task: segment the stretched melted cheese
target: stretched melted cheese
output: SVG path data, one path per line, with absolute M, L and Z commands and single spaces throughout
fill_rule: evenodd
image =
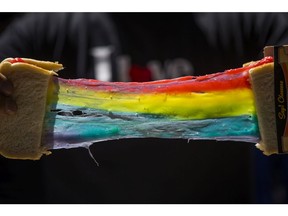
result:
M 50 105 L 53 111 L 46 113 L 46 131 L 45 141 L 53 148 L 72 148 L 82 146 L 88 146 L 97 141 L 125 138 L 143 138 L 147 137 L 164 138 L 206 139 L 244 141 L 255 143 L 260 141 L 260 136 L 254 96 L 250 81 L 250 70 L 273 62 L 273 58 L 266 58 L 260 61 L 251 63 L 241 68 L 199 77 L 188 76 L 174 79 L 140 83 L 134 82 L 127 83 L 121 82 L 104 82 L 86 79 L 67 80 L 63 79 L 55 79 L 50 92 Z

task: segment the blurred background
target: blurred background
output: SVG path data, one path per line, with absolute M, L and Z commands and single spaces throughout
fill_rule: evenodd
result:
M 94 144 L 90 150 L 100 166 L 96 165 L 86 149 L 54 150 L 50 156 L 44 156 L 38 161 L 10 160 L 0 156 L 0 203 L 148 203 L 211 203 L 216 204 L 245 203 L 288 203 L 288 155 L 279 155 L 265 156 L 251 143 L 236 142 L 196 141 L 160 139 L 149 138 L 108 141 Z M 53 61 L 58 61 L 66 67 L 60 74 L 61 78 L 94 78 L 107 81 L 146 81 L 190 75 L 200 75 L 217 72 L 232 68 L 241 67 L 243 63 L 263 58 L 263 46 L 288 44 L 288 14 L 283 13 L 101 13 L 0 13 L 0 60 L 9 57 L 22 57 Z

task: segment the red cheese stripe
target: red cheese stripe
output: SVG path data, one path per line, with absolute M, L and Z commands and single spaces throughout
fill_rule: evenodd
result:
M 20 58 L 15 58 L 7 60 L 12 64 L 19 62 L 24 62 L 24 60 Z
M 104 82 L 96 80 L 88 79 L 64 80 L 62 81 L 68 83 L 71 85 L 82 87 L 86 89 L 109 92 L 144 93 L 153 93 L 162 92 L 170 93 L 193 92 L 200 92 L 217 91 L 233 89 L 240 88 L 251 88 L 249 80 L 249 69 L 268 63 L 273 62 L 273 57 L 266 57 L 261 60 L 244 67 L 239 68 L 235 69 L 227 70 L 223 72 L 216 73 L 203 76 L 188 76 L 172 79 L 163 80 L 148 82 Z

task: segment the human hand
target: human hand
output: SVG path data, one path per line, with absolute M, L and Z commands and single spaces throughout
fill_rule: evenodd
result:
M 13 83 L 7 79 L 4 75 L 0 73 L 0 114 L 7 114 L 12 115 L 10 114 L 15 114 L 17 110 L 17 105 L 15 101 L 11 98 L 11 96 L 14 90 Z

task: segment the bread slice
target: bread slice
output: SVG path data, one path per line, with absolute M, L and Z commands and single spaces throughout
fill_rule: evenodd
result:
M 270 155 L 278 152 L 278 144 L 277 139 L 275 110 L 274 87 L 274 63 L 269 63 L 252 69 L 249 71 L 250 75 L 250 80 L 254 94 L 255 98 L 256 108 L 260 133 L 261 135 L 261 141 L 255 146 L 264 152 L 265 155 Z M 288 148 L 287 144 L 283 147 L 286 149 Z
M 12 96 L 17 103 L 18 107 L 18 112 L 14 115 L 1 115 L 0 134 L 0 154 L 8 158 L 19 159 L 26 159 L 37 160 L 44 154 L 49 154 L 49 151 L 43 146 L 41 146 L 41 139 L 43 123 L 45 113 L 47 93 L 49 83 L 53 75 L 56 75 L 55 71 L 57 71 L 63 68 L 61 64 L 30 59 L 23 58 L 21 59 L 16 59 L 8 58 L 1 62 L 0 67 L 0 72 L 13 82 L 15 90 Z M 15 133 L 11 133 L 11 131 L 15 131 Z

